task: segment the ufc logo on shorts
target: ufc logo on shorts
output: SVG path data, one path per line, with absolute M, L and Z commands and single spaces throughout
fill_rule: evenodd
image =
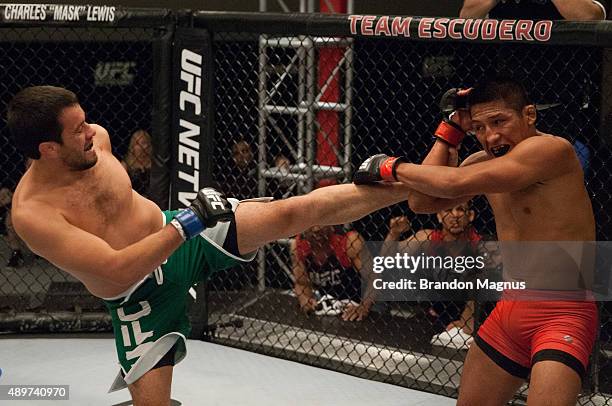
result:
M 211 205 L 214 209 L 222 210 L 225 209 L 225 205 L 224 205 L 220 196 L 215 190 L 209 189 L 204 189 L 203 192 L 209 201 Z
M 121 327 L 122 338 L 125 347 L 137 346 L 133 351 L 126 351 L 126 357 L 128 360 L 137 358 L 145 352 L 148 348 L 154 344 L 153 342 L 144 343 L 145 340 L 153 336 L 153 331 L 142 332 L 139 320 L 143 317 L 148 316 L 151 312 L 151 307 L 147 301 L 138 302 L 143 309 L 138 312 L 126 315 L 123 308 L 117 308 L 117 315 L 122 322 L 128 322 L 131 324 L 122 324 Z M 130 331 L 135 340 L 133 345 L 130 336 Z

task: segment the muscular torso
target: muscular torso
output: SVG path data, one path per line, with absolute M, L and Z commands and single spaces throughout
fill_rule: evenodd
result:
M 533 184 L 525 189 L 509 193 L 491 194 L 486 196 L 494 212 L 498 237 L 501 241 L 578 241 L 595 240 L 595 227 L 591 204 L 590 200 L 585 189 L 581 172 L 573 171 L 563 176 L 540 183 Z
M 120 249 L 162 228 L 162 219 L 160 209 L 152 202 L 144 198 L 134 191 L 127 173 L 116 158 L 109 152 L 103 151 L 98 153 L 98 162 L 84 177 L 73 185 L 46 192 L 50 200 L 53 200 L 65 218 L 72 224 L 103 239 L 113 248 Z
M 584 275 L 584 269 L 580 270 L 580 263 L 584 264 L 585 258 L 584 246 L 581 241 L 595 241 L 595 225 L 591 203 L 584 185 L 583 175 L 577 159 L 565 163 L 570 166 L 568 172 L 562 176 L 533 184 L 524 189 L 508 193 L 490 194 L 486 195 L 494 213 L 498 238 L 502 243 L 505 273 L 507 278 L 515 280 L 528 280 L 528 287 L 552 289 L 578 289 L 579 278 L 590 279 L 591 275 Z
M 16 190 L 12 205 L 17 209 L 31 200 L 41 202 L 50 208 L 48 213 L 40 213 L 42 221 L 45 215 L 62 216 L 71 224 L 102 239 L 114 249 L 121 249 L 161 229 L 163 221 L 160 209 L 152 202 L 144 198 L 133 190 L 127 173 L 120 163 L 112 154 L 109 148 L 102 148 L 94 142 L 98 160 L 95 166 L 83 172 L 79 177 L 68 182 L 55 183 L 46 181 L 37 174 L 36 168 L 29 170 L 22 178 Z M 103 297 L 115 296 L 120 293 L 120 288 L 91 274 L 80 274 L 67 270 L 74 276 L 83 282 L 93 294 Z

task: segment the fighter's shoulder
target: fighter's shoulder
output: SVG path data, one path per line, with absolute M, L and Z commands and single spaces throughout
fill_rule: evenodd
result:
M 25 231 L 31 228 L 32 225 L 39 224 L 44 224 L 48 225 L 61 214 L 58 209 L 49 202 L 37 197 L 33 197 L 26 199 L 22 199 L 17 195 L 13 202 L 11 213 L 11 218 L 16 229 Z
M 110 136 L 107 130 L 103 127 L 99 125 L 95 124 L 91 124 L 95 131 L 97 140 L 99 145 L 102 147 L 110 149 L 111 148 L 110 137 Z
M 536 136 L 530 137 L 518 144 L 516 150 L 521 152 L 536 153 L 541 158 L 547 155 L 560 157 L 565 154 L 573 154 L 574 152 L 572 144 L 566 139 L 555 135 L 543 133 L 540 133 Z

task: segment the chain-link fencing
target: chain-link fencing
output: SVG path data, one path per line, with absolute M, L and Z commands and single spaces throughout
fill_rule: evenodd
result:
M 509 73 L 523 82 L 538 107 L 538 129 L 568 138 L 580 158 L 597 223 L 597 240 L 611 239 L 609 170 L 612 76 L 607 25 L 593 25 L 574 32 L 572 22 L 551 26 L 511 24 L 496 34 L 514 39 L 506 42 L 479 29 L 452 31 L 448 19 L 433 20 L 377 18 L 248 16 L 194 13 L 193 24 L 212 36 L 212 77 L 205 78 L 212 99 L 208 148 L 203 148 L 200 159 L 211 164 L 210 173 L 200 173 L 231 197 L 272 196 L 279 199 L 303 194 L 316 188 L 350 181 L 354 169 L 367 157 L 381 151 L 420 163 L 433 143 L 432 135 L 441 118 L 438 100 L 448 88 L 470 86 L 489 73 Z M 290 239 L 268 244 L 250 265 L 216 273 L 204 290 L 206 338 L 222 343 L 369 378 L 452 396 L 456 396 L 463 362 L 471 337 L 495 304 L 472 299 L 452 301 L 384 301 L 368 296 L 362 277 L 368 241 L 438 241 L 454 235 L 485 249 L 490 267 L 499 266 L 494 219 L 485 199 L 479 198 L 437 215 L 415 215 L 404 203 L 374 213 L 357 222 L 335 227 L 316 227 Z M 166 207 L 164 187 L 170 162 L 170 81 L 172 18 L 163 12 L 150 21 L 134 12 L 135 23 L 126 25 L 6 23 L 0 26 L 0 64 L 6 76 L 0 87 L 4 107 L 18 90 L 28 85 L 57 84 L 76 92 L 90 120 L 109 130 L 114 154 L 123 161 L 136 189 Z M 75 280 L 26 250 L 11 228 L 9 211 L 12 191 L 27 164 L 14 150 L 3 125 L 0 202 L 3 207 L 4 238 L 0 242 L 0 313 L 3 331 L 57 331 L 110 330 L 110 324 L 100 301 L 91 297 Z M 610 356 L 612 349 L 612 327 L 609 302 L 600 304 L 600 329 L 580 404 L 611 404 Z M 459 152 L 463 159 L 481 147 L 469 136 Z M 462 38 L 455 40 L 440 34 L 442 27 Z M 147 170 L 161 173 L 154 183 Z
M 215 90 L 214 182 L 230 196 L 241 198 L 260 196 L 284 197 L 306 193 L 314 188 L 349 181 L 353 170 L 370 155 L 380 153 L 405 157 L 412 162 L 421 162 L 433 144 L 433 133 L 442 117 L 438 102 L 447 89 L 471 86 L 490 74 L 511 76 L 521 81 L 538 108 L 538 129 L 570 140 L 581 160 L 597 223 L 597 239 L 608 240 L 612 233 L 609 211 L 610 148 L 609 125 L 609 58 L 605 49 L 596 46 L 494 41 L 441 41 L 383 37 L 392 24 L 379 26 L 381 35 L 372 35 L 379 19 L 373 21 L 370 35 L 349 36 L 340 19 L 335 32 L 328 17 L 320 16 L 322 24 L 309 26 L 295 19 L 240 22 L 224 18 L 221 23 L 202 12 L 194 22 L 214 32 Z M 260 253 L 257 263 L 219 273 L 209 283 L 209 321 L 214 341 L 374 379 L 453 396 L 457 394 L 462 364 L 472 336 L 496 303 L 471 300 L 357 303 L 367 299 L 359 279 L 365 241 L 442 240 L 452 238 L 482 242 L 493 266 L 499 265 L 499 252 L 485 241 L 495 241 L 495 222 L 485 198 L 477 197 L 468 204 L 433 215 L 416 215 L 403 203 L 374 213 L 357 222 L 337 227 L 316 227 L 288 240 L 267 245 Z M 603 402 L 601 394 L 612 391 L 612 381 L 608 379 L 611 329 L 609 306 L 601 305 L 601 329 L 580 404 Z M 462 159 L 482 148 L 473 137 L 467 139 L 459 152 Z M 525 389 L 516 401 L 525 400 Z
M 3 75 L 0 91 L 4 122 L 9 101 L 20 90 L 28 86 L 47 85 L 65 87 L 76 94 L 86 114 L 87 122 L 101 124 L 109 133 L 114 154 L 122 163 L 130 175 L 134 189 L 148 198 L 156 198 L 149 188 L 153 154 L 151 134 L 154 126 L 154 73 L 160 74 L 156 66 L 154 44 L 167 34 L 167 12 L 142 12 L 140 23 L 134 24 L 127 11 L 106 8 L 102 25 L 86 21 L 85 7 L 77 7 L 78 12 L 68 14 L 75 20 L 72 24 L 61 18 L 67 11 L 58 6 L 45 6 L 46 14 L 55 17 L 54 22 L 35 22 L 11 21 L 11 15 L 16 19 L 17 7 L 7 6 L 0 29 L 0 65 Z M 11 222 L 11 200 L 14 189 L 29 163 L 15 148 L 6 124 L 0 127 L 0 138 L 3 146 L 0 155 L 1 202 L 0 237 L 0 316 L 3 332 L 38 332 L 111 331 L 110 318 L 102 301 L 90 295 L 80 282 L 30 251 L 16 233 Z

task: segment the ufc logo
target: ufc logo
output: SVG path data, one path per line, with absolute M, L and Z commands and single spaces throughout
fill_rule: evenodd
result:
M 96 67 L 94 75 L 96 86 L 126 86 L 132 84 L 135 76 L 132 71 L 136 66 L 136 62 L 130 61 L 117 61 L 113 62 L 99 62 Z
M 199 115 L 201 112 L 201 103 L 200 99 L 202 83 L 201 81 L 202 71 L 202 56 L 187 49 L 183 49 L 181 53 L 181 70 L 180 79 L 187 83 L 187 91 L 180 91 L 179 104 L 181 111 L 185 111 L 186 107 L 186 103 L 192 104 L 194 109 L 194 114 Z
M 124 347 L 129 347 L 136 346 L 135 349 L 126 352 L 126 357 L 128 360 L 140 357 L 144 353 L 155 343 L 151 342 L 144 343 L 145 340 L 153 336 L 153 331 L 142 332 L 139 319 L 143 317 L 148 316 L 151 312 L 151 307 L 147 301 L 142 301 L 138 303 L 142 309 L 138 312 L 126 315 L 123 308 L 117 309 L 117 315 L 122 322 L 128 322 L 129 324 L 121 324 L 121 330 Z M 134 343 L 133 345 L 130 336 L 134 336 Z
M 223 210 L 225 209 L 225 206 L 218 192 L 213 189 L 204 189 L 203 192 L 214 209 Z
M 200 162 L 200 137 L 202 132 L 200 115 L 202 111 L 202 88 L 204 84 L 202 80 L 202 65 L 203 59 L 202 55 L 187 49 L 182 49 L 180 53 L 180 61 L 181 65 L 179 89 L 179 105 L 180 111 L 179 122 L 180 128 L 178 136 L 179 143 L 176 160 L 179 162 L 177 177 L 190 185 L 177 187 L 178 193 L 177 200 L 184 206 L 189 206 L 190 202 L 198 195 L 200 176 L 199 168 Z

